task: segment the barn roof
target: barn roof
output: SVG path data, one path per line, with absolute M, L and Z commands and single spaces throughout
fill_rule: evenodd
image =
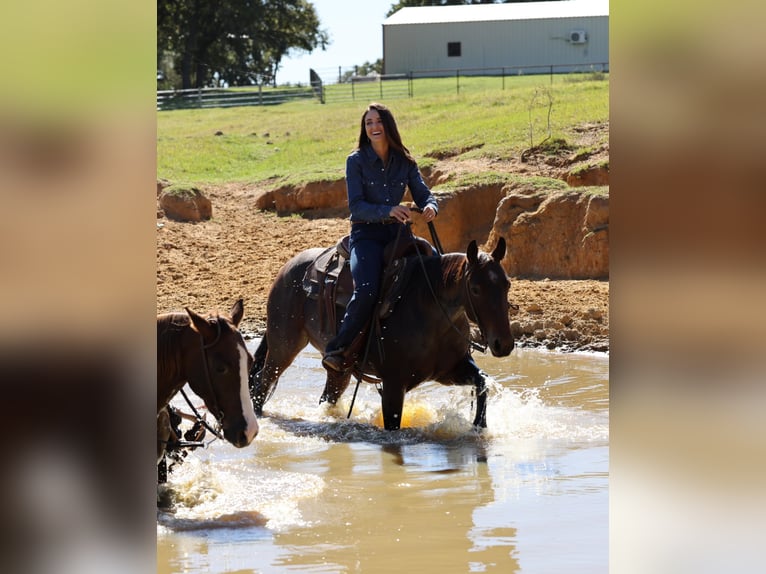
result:
M 402 8 L 383 21 L 383 25 L 418 24 L 519 20 L 601 16 L 609 16 L 609 0 L 564 0 L 554 1 L 463 5 L 412 7 Z

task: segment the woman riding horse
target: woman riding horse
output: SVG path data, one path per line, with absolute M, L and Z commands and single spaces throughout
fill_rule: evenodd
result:
M 400 204 L 407 187 L 427 222 L 433 221 L 439 211 L 436 201 L 423 179 L 416 162 L 402 141 L 393 115 L 385 105 L 372 102 L 362 115 L 358 146 L 346 159 L 346 180 L 349 209 L 351 213 L 350 264 L 354 285 L 353 294 L 347 306 L 339 333 L 326 346 L 322 364 L 328 371 L 345 372 L 352 366 L 362 346 L 369 321 L 378 298 L 384 261 L 383 252 L 386 245 L 395 240 L 410 241 L 411 231 L 407 223 L 410 218 L 410 209 Z

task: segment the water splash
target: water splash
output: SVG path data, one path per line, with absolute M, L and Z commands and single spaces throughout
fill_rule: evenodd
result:
M 305 525 L 298 508 L 299 500 L 318 495 L 324 488 L 324 480 L 315 474 L 294 473 L 262 468 L 251 460 L 236 460 L 230 463 L 211 454 L 202 458 L 198 457 L 189 460 L 170 476 L 168 483 L 163 488 L 170 489 L 173 503 L 172 511 L 158 514 L 158 524 L 167 531 L 183 531 L 225 528 L 242 528 L 265 527 L 271 530 L 279 530 L 291 526 L 301 526 Z

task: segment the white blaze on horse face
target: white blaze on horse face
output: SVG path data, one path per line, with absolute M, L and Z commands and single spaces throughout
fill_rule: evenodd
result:
M 248 387 L 248 360 L 247 351 L 244 345 L 239 345 L 239 352 L 240 386 L 240 398 L 243 410 L 243 415 L 247 424 L 245 431 L 249 444 L 253 440 L 258 431 L 258 425 Z

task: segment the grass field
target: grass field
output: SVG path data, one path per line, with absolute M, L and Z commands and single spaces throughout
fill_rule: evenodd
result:
M 455 78 L 423 79 L 414 81 L 414 98 L 400 97 L 391 100 L 362 93 L 355 101 L 321 104 L 317 100 L 293 102 L 275 106 L 224 108 L 157 112 L 157 176 L 172 182 L 198 185 L 275 180 L 280 184 L 343 178 L 346 157 L 354 147 L 358 137 L 361 115 L 369 101 L 380 101 L 390 107 L 396 118 L 403 139 L 422 167 L 432 162 L 428 155 L 447 154 L 468 158 L 487 157 L 506 157 L 540 142 L 549 134 L 555 138 L 571 139 L 572 128 L 583 123 L 608 121 L 609 112 L 609 78 L 586 74 L 571 78 L 557 77 L 552 84 L 549 76 L 506 77 L 504 90 L 499 77 L 463 77 L 458 92 Z

